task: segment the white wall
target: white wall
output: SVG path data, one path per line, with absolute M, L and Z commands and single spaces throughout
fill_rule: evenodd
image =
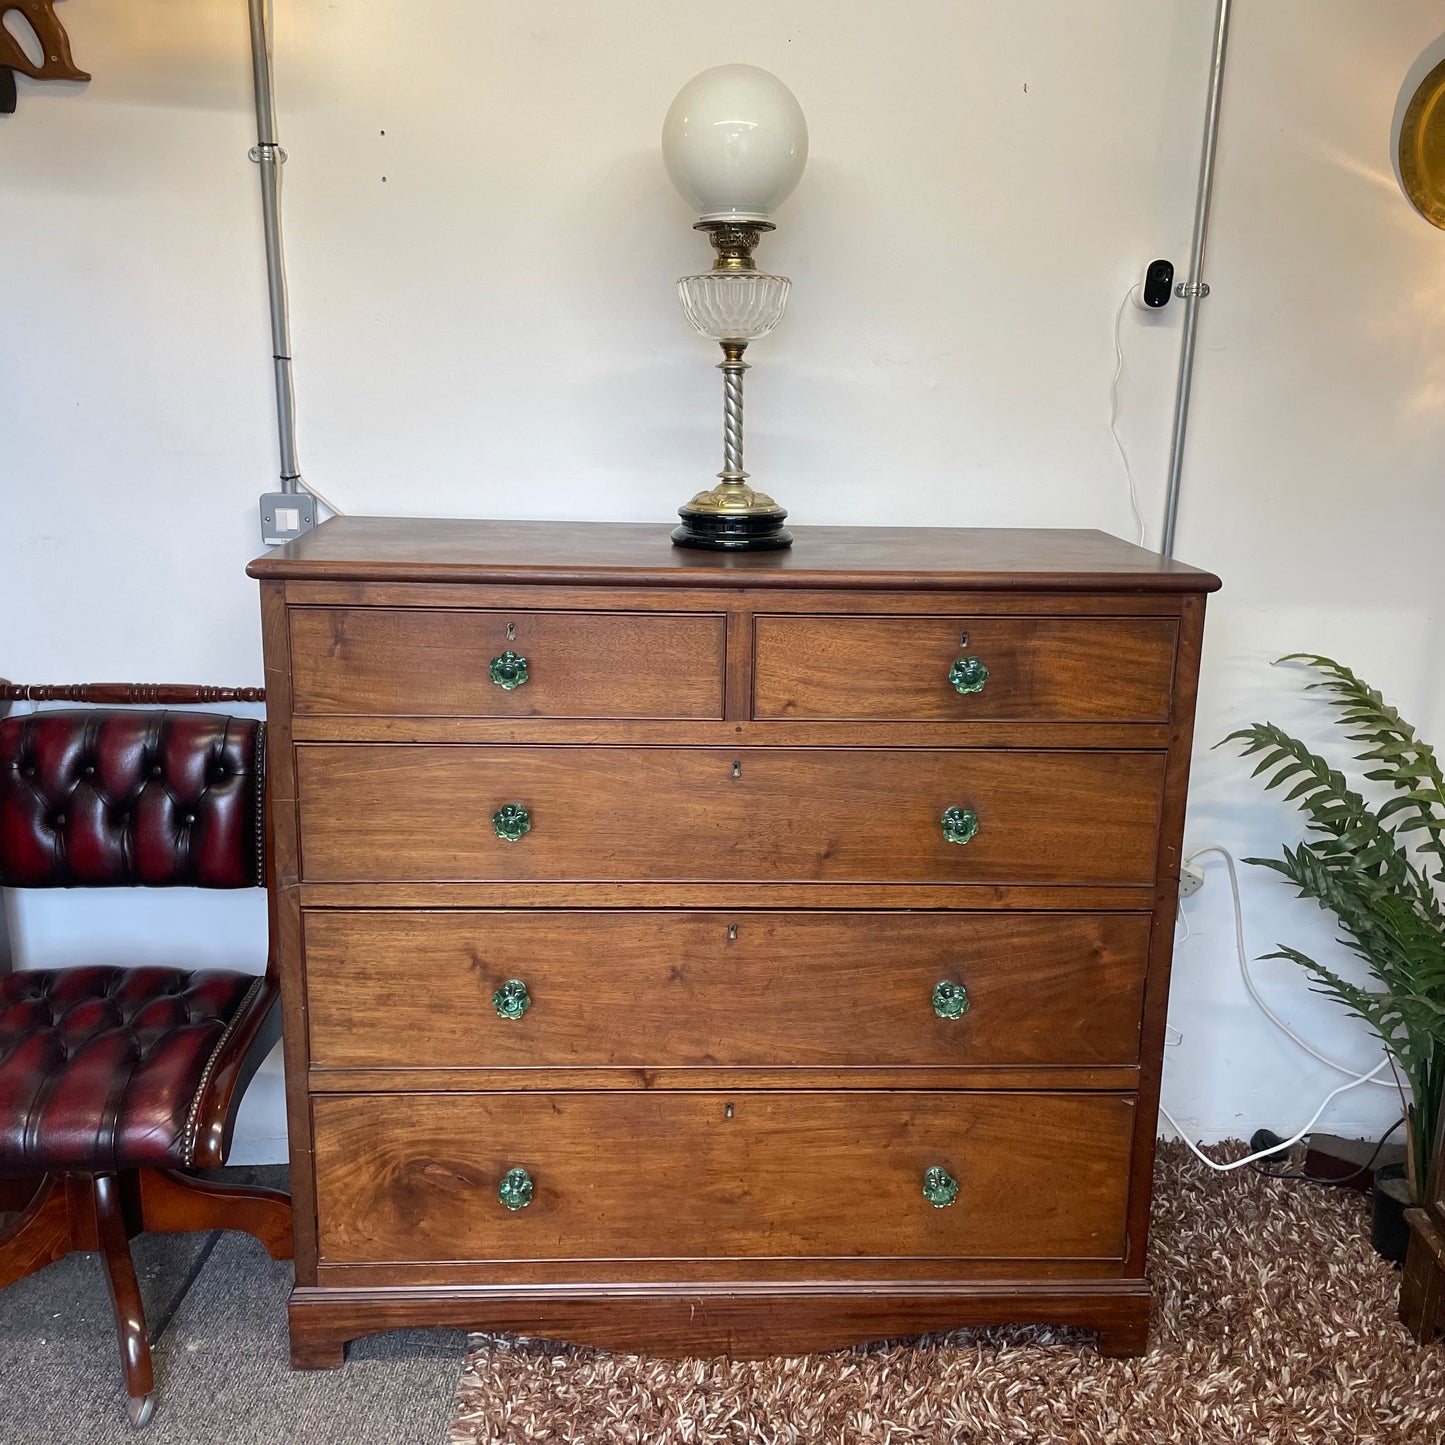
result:
M 707 261 L 656 155 L 661 116 L 680 82 L 707 65 L 740 58 L 776 70 L 798 93 L 812 128 L 811 166 L 761 258 L 796 281 L 789 319 L 757 352 L 750 387 L 749 467 L 803 522 L 1098 526 L 1131 536 L 1127 491 L 1107 426 L 1115 309 L 1147 259 L 1186 259 L 1214 0 L 998 3 L 736 0 L 725 28 L 704 3 L 459 0 L 275 0 L 302 464 L 312 483 L 349 511 L 514 517 L 663 518 L 717 468 L 717 372 L 677 310 L 670 279 Z M 0 359 L 0 477 L 5 503 L 2 670 L 12 677 L 261 680 L 255 595 L 241 568 L 255 550 L 254 497 L 275 475 L 243 4 L 233 0 L 60 6 L 91 86 L 21 84 L 20 112 L 0 121 L 0 264 L 8 300 Z M 1393 180 L 1389 135 L 1405 76 L 1445 24 L 1431 0 L 1278 0 L 1236 7 L 1179 552 L 1226 579 L 1210 615 L 1189 840 L 1259 854 L 1298 834 L 1293 816 L 1210 741 L 1264 715 L 1323 739 L 1323 716 L 1268 659 L 1295 648 L 1327 650 L 1362 667 L 1426 731 L 1445 739 L 1445 703 L 1435 682 L 1438 631 L 1445 237 L 1412 213 Z M 1250 1010 L 1235 973 L 1228 894 L 1213 863 L 1177 961 L 1165 1102 L 1201 1137 L 1291 1125 L 1334 1081 Z M 172 956 L 201 917 L 215 920 L 206 957 L 257 958 L 265 931 L 257 899 L 140 899 L 29 896 L 15 902 L 15 949 L 25 964 L 64 960 L 116 927 Z M 1180 310 L 1152 318 L 1126 308 L 1120 428 L 1157 539 Z M 1260 965 L 1265 988 L 1301 1030 L 1342 1060 L 1373 1063 L 1370 1040 L 1283 964 Z M 1324 920 L 1263 875 L 1245 870 L 1247 924 L 1254 953 L 1284 939 L 1334 952 Z M 281 1115 L 274 1072 L 248 1101 L 240 1153 L 274 1153 Z M 1341 1098 L 1328 1119 L 1345 1132 L 1375 1133 L 1395 1116 L 1383 1089 Z

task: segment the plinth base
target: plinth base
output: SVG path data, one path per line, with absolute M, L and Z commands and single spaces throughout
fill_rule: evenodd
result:
M 431 1327 L 460 1328 L 482 1333 L 505 1332 L 660 1358 L 726 1357 L 737 1361 L 835 1350 L 880 1340 L 1019 1322 L 1096 1329 L 1100 1354 L 1118 1358 L 1139 1356 L 1147 1349 L 1150 1302 L 1148 1284 L 1142 1280 L 1059 1280 L 1011 1282 L 758 1283 L 705 1284 L 481 1285 L 295 1287 L 288 1302 L 292 1369 L 319 1370 L 342 1366 L 348 1341 L 383 1331 Z
M 728 551 L 784 549 L 792 545 L 793 537 L 783 524 L 788 514 L 782 510 L 761 514 L 727 514 L 697 511 L 684 507 L 678 510 L 683 523 L 672 532 L 672 541 L 676 546 Z

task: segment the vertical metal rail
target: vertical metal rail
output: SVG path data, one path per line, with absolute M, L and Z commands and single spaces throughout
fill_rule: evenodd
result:
M 281 491 L 292 494 L 299 489 L 300 475 L 296 454 L 294 397 L 289 309 L 280 224 L 280 165 L 287 159 L 276 138 L 276 117 L 271 70 L 270 0 L 248 0 L 258 141 L 249 154 L 260 167 L 264 235 L 273 348 Z
M 1164 556 L 1173 557 L 1196 343 L 1199 303 L 1210 291 L 1203 278 L 1231 4 L 1231 0 L 1218 0 L 1207 104 L 1188 277 L 1177 288 L 1177 294 L 1185 300 L 1185 314 L 1174 413 L 1165 514 L 1161 550 Z

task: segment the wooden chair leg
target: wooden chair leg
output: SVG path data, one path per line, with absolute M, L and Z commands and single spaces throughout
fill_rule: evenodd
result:
M 236 1230 L 248 1233 L 259 1239 L 274 1260 L 287 1260 L 293 1258 L 292 1210 L 290 1196 L 280 1191 L 251 1186 L 223 1185 L 169 1170 L 145 1169 L 140 1171 L 140 1193 L 143 1228 L 168 1232 Z
M 0 1178 L 0 1213 L 21 1212 L 28 1206 L 45 1180 L 45 1175 L 21 1178 Z
M 51 1175 L 44 1178 L 16 1219 L 0 1235 L 0 1289 L 64 1257 L 73 1248 L 70 1208 L 63 1177 Z
M 92 1191 L 97 1237 L 106 1266 L 115 1315 L 128 1401 L 128 1416 L 133 1427 L 139 1429 L 149 1422 L 154 1410 L 154 1376 L 146 1324 L 116 1175 L 101 1174 L 93 1178 Z

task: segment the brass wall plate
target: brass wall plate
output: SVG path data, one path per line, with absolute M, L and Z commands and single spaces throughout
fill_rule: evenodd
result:
M 1409 103 L 1400 129 L 1398 158 L 1401 182 L 1406 195 L 1418 211 L 1435 226 L 1445 229 L 1445 60 L 1431 70 L 1416 90 Z

